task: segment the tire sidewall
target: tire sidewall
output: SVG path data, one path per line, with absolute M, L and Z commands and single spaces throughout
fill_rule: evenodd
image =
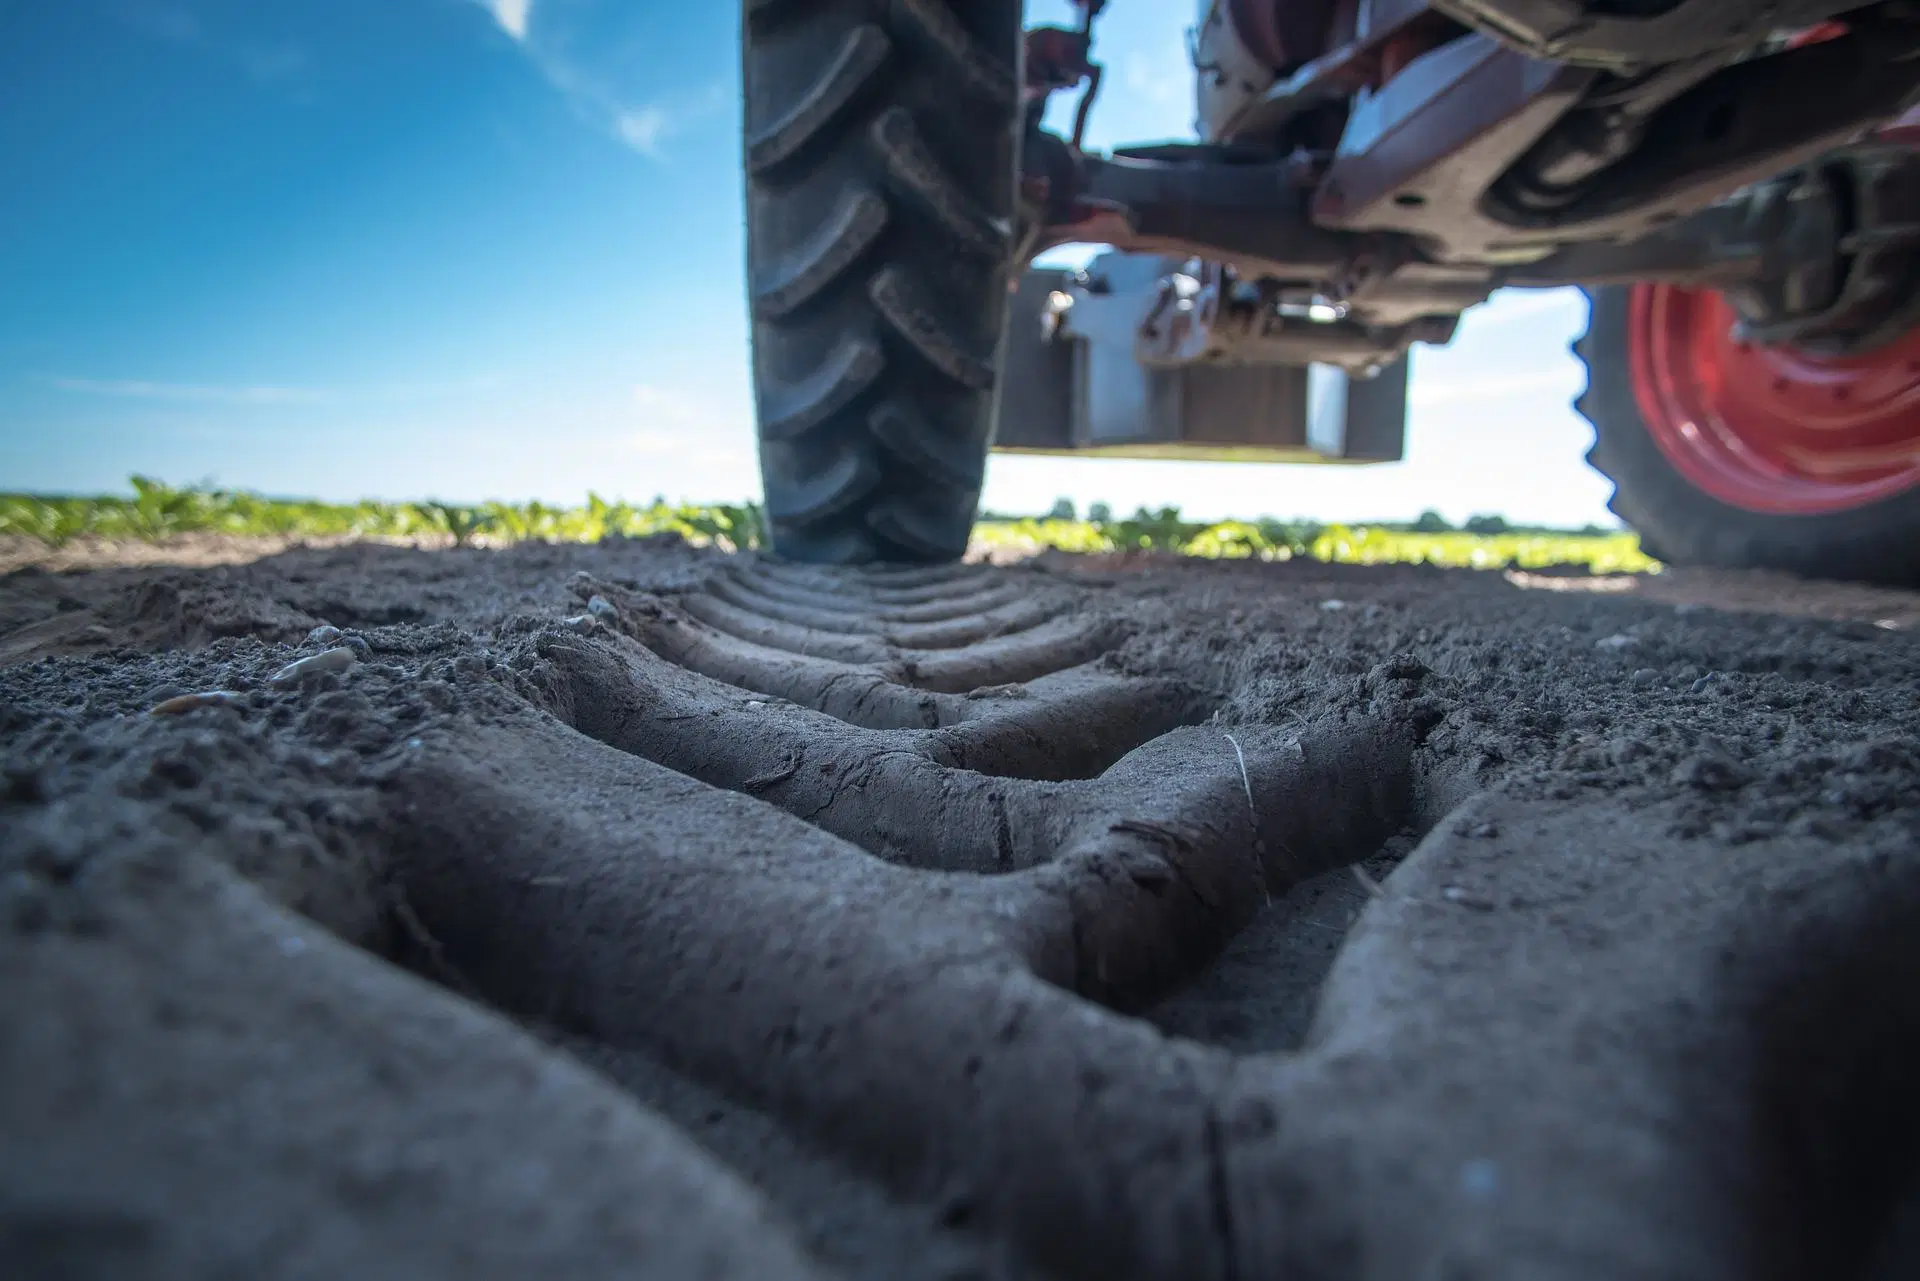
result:
M 1576 406 L 1594 427 L 1595 441 L 1587 461 L 1616 484 L 1611 509 L 1638 532 L 1649 554 L 1674 564 L 1782 570 L 1806 576 L 1860 580 L 1906 585 L 1920 582 L 1920 489 L 1847 511 L 1805 516 L 1754 512 L 1728 504 L 1699 489 L 1673 465 L 1649 431 L 1635 393 L 1628 349 L 1632 286 L 1611 286 L 1586 291 L 1591 307 L 1588 329 L 1574 349 L 1587 367 L 1588 388 Z

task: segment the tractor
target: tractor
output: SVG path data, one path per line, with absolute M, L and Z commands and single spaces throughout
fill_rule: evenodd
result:
M 743 25 L 748 270 L 759 447 L 769 539 L 782 559 L 835 564 L 950 561 L 965 554 L 990 451 L 1255 461 L 1382 462 L 1402 457 L 1409 349 L 1450 342 L 1462 314 L 1500 289 L 1580 287 L 1591 302 L 1588 329 L 1573 349 L 1588 374 L 1577 408 L 1594 427 L 1590 463 L 1614 483 L 1613 509 L 1661 561 L 1920 585 L 1920 23 L 1914 1 L 1753 0 L 1203 0 L 1190 36 L 1197 140 L 1092 151 L 1082 144 L 1101 81 L 1094 36 L 1106 0 L 1077 0 L 1074 25 L 1026 30 L 1019 0 L 746 0 Z M 1077 271 L 1036 269 L 1035 257 L 1067 243 L 1111 247 Z M 1080 93 L 1070 134 L 1042 126 L 1052 94 Z

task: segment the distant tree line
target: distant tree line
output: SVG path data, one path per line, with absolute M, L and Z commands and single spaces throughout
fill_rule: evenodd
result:
M 1516 524 L 1497 514 L 1474 514 L 1457 526 L 1431 508 L 1411 522 L 1354 520 L 1343 524 L 1364 525 L 1401 532 L 1436 534 L 1459 532 L 1487 536 L 1506 534 L 1577 534 L 1587 536 L 1600 536 L 1619 531 L 1592 524 L 1577 528 Z M 1182 523 L 1178 507 L 1164 507 L 1155 511 L 1142 507 L 1124 523 L 1136 525 L 1169 525 Z M 1315 532 L 1324 527 L 1323 522 L 1299 520 L 1287 521 L 1264 518 L 1249 523 L 1303 533 Z M 1071 498 L 1058 498 L 1042 519 L 1072 521 L 1080 519 L 1077 506 Z M 1109 504 L 1102 501 L 1089 504 L 1084 520 L 1097 526 L 1117 523 Z M 982 519 L 1008 521 L 1030 518 L 1024 514 L 983 511 Z

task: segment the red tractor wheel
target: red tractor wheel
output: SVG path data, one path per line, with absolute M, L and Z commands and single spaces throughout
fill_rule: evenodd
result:
M 1786 347 L 1751 345 L 1735 336 L 1733 308 L 1716 293 L 1657 284 L 1591 290 L 1592 320 L 1574 352 L 1588 365 L 1588 389 L 1576 406 L 1595 426 L 1595 444 L 1587 458 L 1617 486 L 1611 508 L 1638 531 L 1649 553 L 1672 563 L 1777 569 L 1810 576 L 1920 585 L 1920 330 L 1864 354 L 1832 358 Z

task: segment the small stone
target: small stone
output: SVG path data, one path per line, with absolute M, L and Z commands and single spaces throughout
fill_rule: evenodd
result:
M 1708 737 L 1702 739 L 1696 752 L 1674 770 L 1673 781 L 1707 791 L 1723 791 L 1738 789 L 1751 779 L 1751 772 L 1718 740 Z
M 598 620 L 591 615 L 584 614 L 568 617 L 562 620 L 562 625 L 570 630 L 580 634 L 587 634 L 592 632 L 599 624 Z
M 340 642 L 341 646 L 351 650 L 358 659 L 365 660 L 372 655 L 372 647 L 365 639 L 357 635 L 345 635 Z
M 1623 633 L 1613 635 L 1603 638 L 1595 643 L 1595 648 L 1604 651 L 1615 652 L 1638 645 L 1637 639 Z
M 286 665 L 269 678 L 269 684 L 281 687 L 296 685 L 306 678 L 318 674 L 345 671 L 358 659 L 354 649 L 343 645 L 295 661 Z
M 231 691 L 217 690 L 178 695 L 164 699 L 151 708 L 149 714 L 155 716 L 178 715 L 208 707 L 235 706 L 244 703 L 242 696 Z
M 1693 681 L 1689 688 L 1691 694 L 1700 694 L 1706 692 L 1716 679 L 1718 674 L 1710 672 Z
M 590 615 L 601 619 L 610 621 L 618 618 L 620 612 L 608 599 L 595 593 L 587 602 L 587 609 Z
M 1651 668 L 1642 668 L 1633 672 L 1630 678 L 1630 682 L 1634 688 L 1644 689 L 1653 687 L 1659 683 L 1661 676 L 1660 672 Z
M 1344 600 L 1336 599 L 1327 599 L 1320 602 L 1319 607 L 1322 611 L 1337 612 L 1347 608 L 1347 604 Z
M 1442 888 L 1442 895 L 1448 902 L 1477 911 L 1491 911 L 1495 905 L 1489 900 L 1460 887 L 1448 885 Z
M 1032 697 L 1031 692 L 1023 685 L 1015 683 L 1006 683 L 977 687 L 966 694 L 967 699 L 1024 699 Z
M 324 646 L 331 646 L 341 638 L 342 634 L 339 628 L 329 625 L 322 625 L 313 629 L 308 635 L 303 643 L 307 645 Z

